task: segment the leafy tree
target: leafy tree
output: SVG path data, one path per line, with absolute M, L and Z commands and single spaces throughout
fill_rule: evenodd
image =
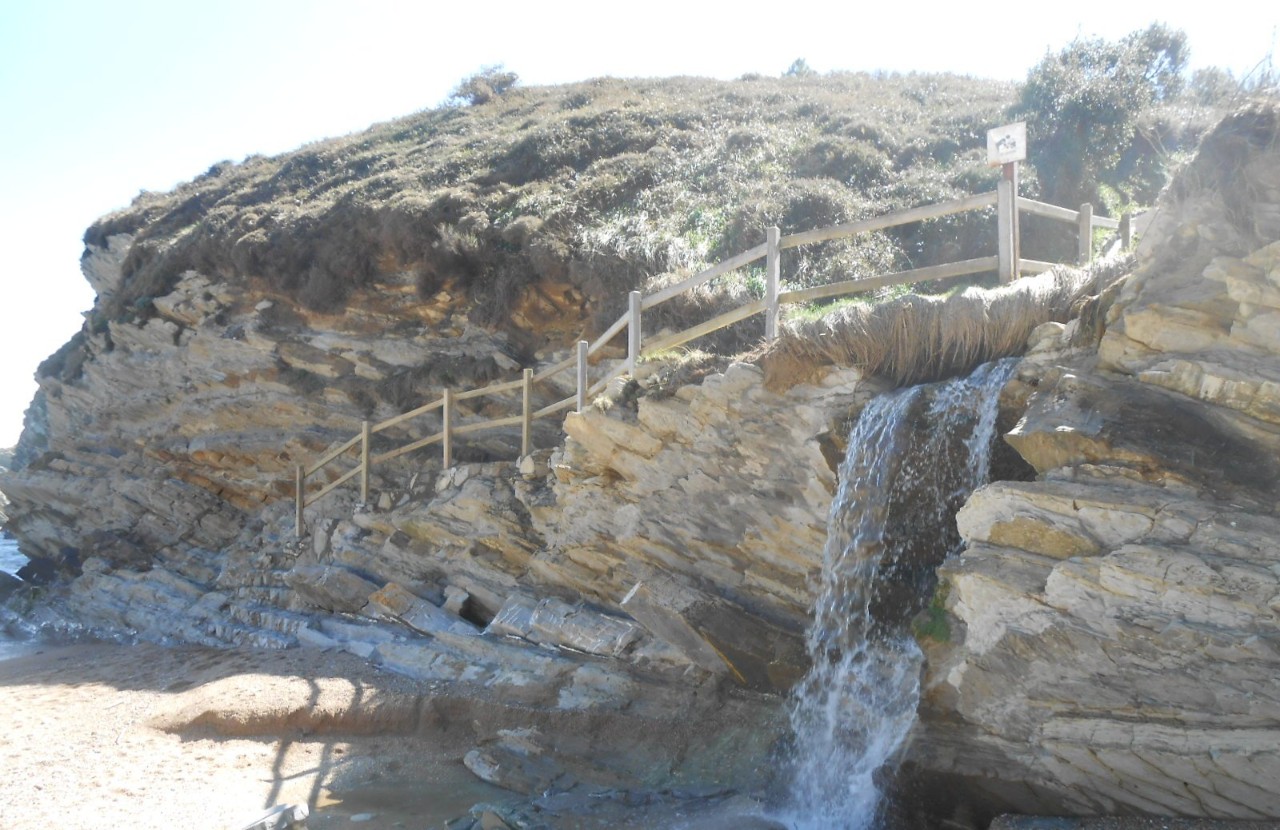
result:
M 1120 163 L 1139 138 L 1139 116 L 1154 105 L 1174 98 L 1181 92 L 1188 53 L 1186 34 L 1158 23 L 1113 42 L 1100 39 L 1076 39 L 1059 53 L 1048 55 L 1030 71 L 1014 113 L 1027 119 L 1030 152 L 1041 187 L 1041 196 L 1049 201 L 1072 206 L 1088 201 L 1099 204 L 1102 191 L 1110 189 L 1129 197 L 1132 189 L 1124 177 L 1136 175 L 1133 169 L 1120 170 Z M 1143 170 L 1138 178 L 1150 180 L 1151 170 Z
M 816 76 L 818 73 L 808 65 L 807 61 L 803 58 L 797 58 L 782 75 L 786 77 L 808 78 Z

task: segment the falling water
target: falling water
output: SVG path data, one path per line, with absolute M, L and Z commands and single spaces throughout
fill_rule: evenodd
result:
M 795 743 L 794 777 L 786 822 L 796 830 L 827 828 L 862 830 L 874 826 L 882 801 L 875 774 L 898 755 L 916 718 L 922 656 L 906 624 L 926 603 L 937 564 L 961 546 L 953 515 L 970 493 L 988 480 L 999 392 L 1013 371 L 1015 360 L 983 365 L 968 378 L 902 390 L 875 398 L 864 410 L 850 434 L 847 455 L 840 468 L 840 485 L 830 511 L 821 585 L 807 644 L 812 667 L 793 695 L 789 712 Z

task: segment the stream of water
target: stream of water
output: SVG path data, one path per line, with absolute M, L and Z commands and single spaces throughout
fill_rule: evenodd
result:
M 877 777 L 902 752 L 916 718 L 922 655 L 909 630 L 909 620 L 927 604 L 937 563 L 961 549 L 953 515 L 970 493 L 989 479 L 999 394 L 1017 361 L 985 364 L 967 378 L 901 390 L 878 397 L 866 406 L 851 432 L 829 518 L 821 586 L 807 643 L 813 667 L 792 696 L 789 713 L 795 744 L 791 801 L 780 818 L 793 830 L 866 830 L 877 825 L 884 802 Z

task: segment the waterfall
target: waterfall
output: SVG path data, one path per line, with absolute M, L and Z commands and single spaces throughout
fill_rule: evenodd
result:
M 865 830 L 875 824 L 882 799 L 875 775 L 901 751 L 916 717 L 922 656 L 907 623 L 927 603 L 938 563 L 961 548 L 954 521 L 955 512 L 972 491 L 989 479 L 999 393 L 1017 364 L 1014 359 L 982 365 L 970 377 L 882 394 L 867 405 L 850 433 L 847 454 L 839 470 L 840 484 L 830 510 L 821 584 L 806 644 L 813 667 L 793 693 L 789 710 L 794 746 L 791 801 L 782 820 L 795 830 L 826 828 Z

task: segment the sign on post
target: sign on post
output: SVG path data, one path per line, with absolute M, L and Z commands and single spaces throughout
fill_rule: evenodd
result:
M 992 166 L 997 166 L 1025 160 L 1027 155 L 1026 122 L 1017 122 L 1012 124 L 990 129 L 987 136 L 988 163 Z
M 1017 122 L 988 130 L 988 161 L 989 165 L 1002 167 L 1002 175 L 997 187 L 998 199 L 997 208 L 998 270 L 1001 282 L 1009 282 L 1020 276 L 1020 253 L 1017 200 L 1018 194 L 1018 162 L 1026 160 L 1027 155 L 1026 122 Z

